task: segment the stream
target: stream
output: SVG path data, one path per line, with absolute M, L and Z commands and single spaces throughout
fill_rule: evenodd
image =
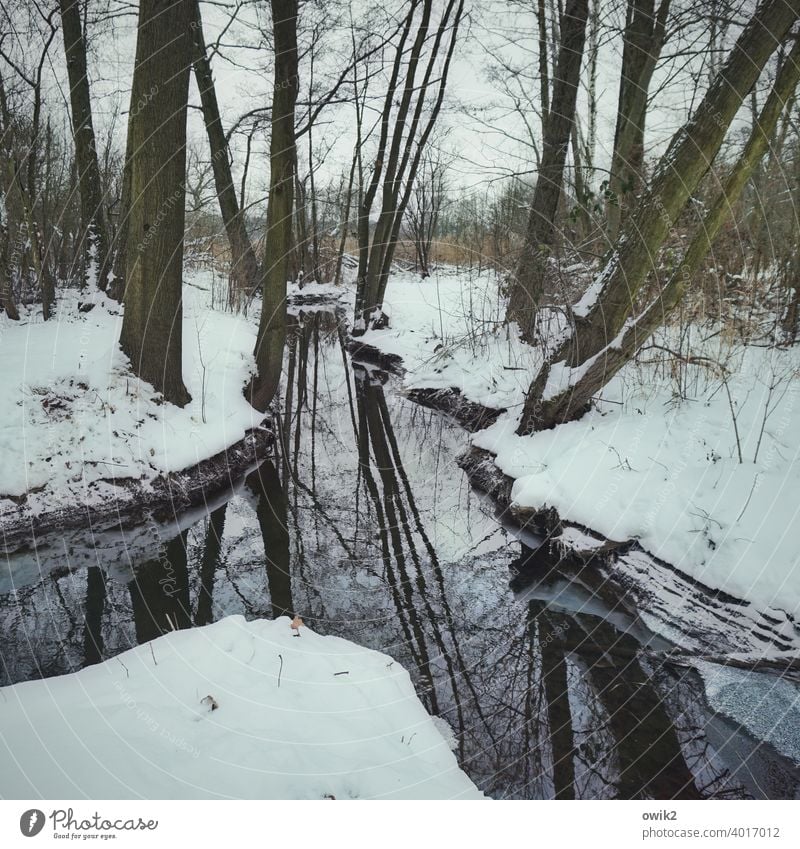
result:
M 465 431 L 445 417 L 404 398 L 394 377 L 349 361 L 340 316 L 327 308 L 299 312 L 289 332 L 279 433 L 274 456 L 203 508 L 174 517 L 175 521 L 38 538 L 6 558 L 0 573 L 1 685 L 67 673 L 111 657 L 173 629 L 200 626 L 235 613 L 251 618 L 299 614 L 309 627 L 388 653 L 408 669 L 426 709 L 448 722 L 459 763 L 482 790 L 494 798 L 796 798 L 800 793 L 800 771 L 794 761 L 709 706 L 699 674 L 652 662 L 651 655 L 671 645 L 648 629 L 627 600 L 603 597 L 559 568 L 559 560 L 536 540 L 502 524 L 491 501 L 472 489 L 454 460 L 466 445 Z

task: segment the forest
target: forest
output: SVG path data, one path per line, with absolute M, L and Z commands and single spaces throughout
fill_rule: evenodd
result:
M 0 799 L 95 799 L 794 799 L 800 794 L 800 549 L 795 532 L 800 490 L 800 0 L 305 0 L 0 0 L 0 696 Z

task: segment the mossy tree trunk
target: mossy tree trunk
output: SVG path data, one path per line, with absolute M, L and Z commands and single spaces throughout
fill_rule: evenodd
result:
M 255 349 L 257 372 L 246 391 L 252 407 L 264 412 L 275 395 L 279 386 L 286 335 L 286 287 L 293 248 L 293 201 L 296 152 L 295 129 L 295 109 L 298 91 L 297 0 L 271 0 L 275 59 L 275 67 L 271 119 L 270 163 L 271 171 L 267 217 L 264 266 L 262 272 L 262 310 Z
M 649 187 L 631 215 L 607 262 L 595 282 L 598 294 L 594 301 L 575 314 L 574 331 L 554 357 L 554 363 L 564 358 L 575 367 L 599 352 L 617 336 L 633 309 L 642 285 L 650 273 L 657 273 L 657 257 L 672 228 L 710 167 L 746 95 L 753 87 L 766 64 L 798 18 L 800 0 L 762 0 L 694 114 L 673 138 L 658 166 Z
M 674 269 L 659 295 L 614 341 L 581 365 L 568 383 L 551 397 L 543 398 L 549 372 L 548 368 L 543 369 L 527 397 L 519 432 L 524 433 L 550 428 L 577 417 L 603 387 L 636 353 L 682 299 L 712 244 L 757 166 L 767 152 L 784 108 L 791 102 L 800 78 L 800 40 L 797 40 L 781 67 L 775 83 L 742 151 L 729 173 L 713 205 L 709 207 L 682 259 Z
M 192 0 L 142 0 L 139 7 L 137 46 L 132 89 L 127 157 L 130 171 L 130 205 L 127 211 L 124 302 L 125 306 L 120 343 L 136 374 L 163 394 L 166 400 L 183 407 L 190 399 L 182 379 L 182 273 L 183 259 L 187 100 L 193 48 L 191 38 Z

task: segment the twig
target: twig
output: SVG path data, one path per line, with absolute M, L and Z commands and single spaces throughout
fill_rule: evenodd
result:
M 751 500 L 757 484 L 760 474 L 761 473 L 757 473 L 754 478 L 753 484 L 747 499 L 741 511 L 736 520 L 737 524 L 743 516 Z
M 282 670 L 283 666 L 283 659 L 281 654 L 277 654 L 280 660 L 280 665 L 277 683 L 278 690 L 280 687 Z
M 739 464 L 743 464 L 743 460 L 740 439 L 739 435 L 737 419 L 727 379 L 727 376 L 722 376 L 723 384 L 726 391 L 734 427 Z

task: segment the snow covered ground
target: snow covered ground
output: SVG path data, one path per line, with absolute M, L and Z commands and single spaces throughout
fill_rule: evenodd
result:
M 39 309 L 28 312 L 19 323 L 0 318 L 0 354 L 4 375 L 0 391 L 0 500 L 28 493 L 31 509 L 51 510 L 63 504 L 91 502 L 110 478 L 135 478 L 145 483 L 159 475 L 187 468 L 237 442 L 263 418 L 244 399 L 242 390 L 252 371 L 256 323 L 249 319 L 209 309 L 210 291 L 202 272 L 193 274 L 191 286 L 184 286 L 183 378 L 193 400 L 184 410 L 162 402 L 151 386 L 134 379 L 118 344 L 121 321 L 121 308 L 98 291 L 81 299 L 95 303 L 89 312 L 79 312 L 77 292 L 61 292 L 55 321 L 43 322 Z
M 448 269 L 436 269 L 430 278 L 423 279 L 411 272 L 397 272 L 390 277 L 383 309 L 390 317 L 390 329 L 370 330 L 358 337 L 360 341 L 401 357 L 406 371 L 404 382 L 407 389 L 438 388 L 458 387 L 468 400 L 491 408 L 509 408 L 521 403 L 533 370 L 539 367 L 541 360 L 539 352 L 522 343 L 515 328 L 502 326 L 506 304 L 498 292 L 496 276 L 489 271 L 481 274 L 457 273 Z
M 407 672 L 388 656 L 335 637 L 318 635 L 304 626 L 296 638 L 287 618 L 246 622 L 242 616 L 232 616 L 206 627 L 177 631 L 99 664 L 68 675 L 0 689 L 0 737 L 4 766 L 0 774 L 0 795 L 4 798 L 169 798 L 314 799 L 332 798 L 477 799 L 483 796 L 457 765 L 448 724 L 428 714 L 417 697 Z
M 800 430 L 800 346 L 786 350 L 732 345 L 723 333 L 695 328 L 691 353 L 724 363 L 726 372 L 703 365 L 684 367 L 671 374 L 663 365 L 630 364 L 605 389 L 597 408 L 578 421 L 527 438 L 514 435 L 525 390 L 541 359 L 539 353 L 520 343 L 513 330 L 499 325 L 504 310 L 495 277 L 446 274 L 426 280 L 394 276 L 387 292 L 393 328 L 366 334 L 364 341 L 405 358 L 408 387 L 458 388 L 471 400 L 509 410 L 495 425 L 473 436 L 472 443 L 495 454 L 498 467 L 516 480 L 512 498 L 523 507 L 555 507 L 561 516 L 615 540 L 637 539 L 643 548 L 704 583 L 796 621 L 800 614 L 800 561 L 795 532 L 800 493 L 800 461 L 796 436 Z M 679 344 L 667 334 L 655 341 L 672 348 Z

